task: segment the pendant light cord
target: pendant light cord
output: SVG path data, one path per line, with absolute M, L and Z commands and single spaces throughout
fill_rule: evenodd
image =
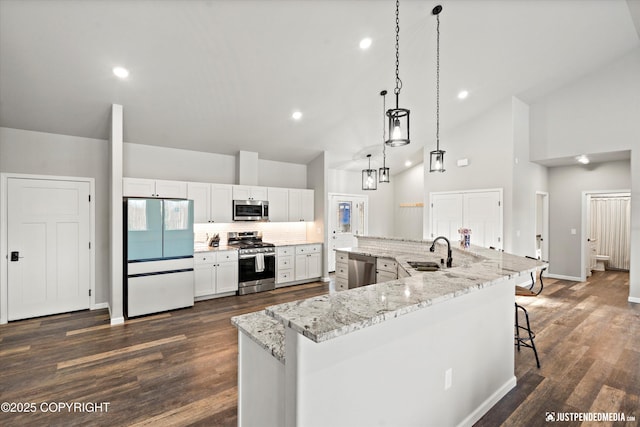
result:
M 386 167 L 386 144 L 385 142 L 386 138 L 385 131 L 386 125 L 385 127 L 386 121 L 385 115 L 386 111 L 386 96 L 387 92 L 388 91 L 384 90 L 379 94 L 383 97 L 383 113 L 382 117 L 383 117 L 382 123 L 383 123 L 382 129 L 383 143 L 383 167 Z
M 437 147 L 437 151 L 439 151 L 439 121 L 440 105 L 439 101 L 440 87 L 440 23 L 439 14 L 436 15 L 437 21 L 437 47 L 436 51 L 437 55 L 436 68 L 436 133 Z
M 394 90 L 394 94 L 396 95 L 396 108 L 398 108 L 398 100 L 399 96 L 402 86 L 402 82 L 399 76 L 399 33 L 400 29 L 399 24 L 399 0 L 396 0 L 396 25 L 395 29 L 396 33 L 396 41 L 395 45 L 396 53 L 396 72 L 395 70 L 396 78 L 396 86 Z

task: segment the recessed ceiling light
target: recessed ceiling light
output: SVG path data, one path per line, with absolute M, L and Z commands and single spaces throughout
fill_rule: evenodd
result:
M 359 47 L 364 50 L 368 49 L 371 45 L 372 43 L 372 39 L 367 37 L 362 39 L 359 44 Z
M 576 156 L 576 160 L 580 163 L 583 164 L 589 164 L 590 160 L 589 159 L 586 155 L 582 155 L 577 157 Z
M 412 162 L 409 160 L 408 160 L 405 162 L 405 166 L 408 167 L 412 165 Z
M 294 111 L 292 114 L 292 118 L 295 120 L 300 120 L 302 117 L 302 112 L 298 111 Z
M 467 90 L 461 90 L 458 94 L 458 98 L 461 99 L 466 99 L 468 97 L 469 93 Z
M 113 73 L 118 77 L 123 79 L 128 77 L 129 75 L 129 71 L 126 69 L 122 67 L 117 67 L 113 68 Z

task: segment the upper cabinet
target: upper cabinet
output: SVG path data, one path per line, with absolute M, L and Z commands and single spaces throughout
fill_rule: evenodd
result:
M 269 212 L 269 222 L 289 222 L 289 190 L 286 188 L 276 188 L 270 187 L 268 190 Z
M 166 198 L 172 198 L 187 199 L 187 183 L 180 181 L 160 180 L 133 178 L 123 178 L 123 196 L 128 197 L 143 197 Z
M 223 184 L 130 178 L 123 178 L 123 196 L 128 197 L 165 198 L 189 199 L 194 201 L 194 223 L 233 223 L 233 200 L 260 200 L 269 202 L 269 222 L 285 222 L 314 221 L 314 190 L 304 189 L 294 189 Z
M 194 200 L 194 223 L 211 223 L 215 222 L 224 223 L 228 223 L 232 222 L 232 185 L 191 182 L 187 184 L 187 191 L 188 199 Z
M 288 220 L 292 222 L 295 221 L 314 221 L 314 190 L 302 189 L 289 189 L 289 209 Z
M 268 200 L 267 187 L 248 186 L 242 185 L 233 185 L 233 200 L 261 200 L 263 201 Z

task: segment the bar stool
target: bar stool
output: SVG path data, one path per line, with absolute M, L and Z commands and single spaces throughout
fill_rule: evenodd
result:
M 536 360 L 537 367 L 540 368 L 539 356 L 538 355 L 534 340 L 535 339 L 535 335 L 530 326 L 529 316 L 527 310 L 522 306 L 516 303 L 515 304 L 515 334 L 514 338 L 518 351 L 523 347 L 531 348 L 533 350 Z M 539 278 L 540 288 L 537 292 L 533 290 L 535 283 L 534 273 L 532 271 L 531 276 L 532 282 L 530 287 L 528 288 L 520 286 L 516 286 L 516 296 L 520 296 L 535 297 L 540 294 L 544 286 L 542 279 L 542 275 L 546 268 L 547 267 L 541 269 Z M 518 310 L 523 311 L 526 322 L 526 326 L 520 325 L 519 319 Z M 527 332 L 525 336 L 521 336 L 521 331 Z

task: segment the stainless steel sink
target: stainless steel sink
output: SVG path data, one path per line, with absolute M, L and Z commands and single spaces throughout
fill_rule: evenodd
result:
M 418 271 L 435 271 L 439 270 L 440 266 L 438 263 L 429 261 L 408 261 L 407 263 L 414 269 Z

